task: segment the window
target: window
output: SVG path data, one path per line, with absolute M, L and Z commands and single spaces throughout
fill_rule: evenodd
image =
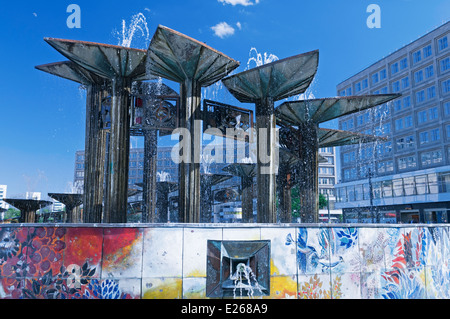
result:
M 345 90 L 341 90 L 339 93 L 340 96 L 345 96 Z
M 416 102 L 419 103 L 424 101 L 425 99 L 425 95 L 424 90 L 420 90 L 422 91 L 416 92 Z
M 421 60 L 421 52 L 420 50 L 413 53 L 413 62 L 414 64 L 420 62 Z
M 438 128 L 434 129 L 433 129 L 429 132 L 431 132 L 430 137 L 431 135 L 431 142 L 439 141 L 440 139 L 440 129 Z
M 420 70 L 414 73 L 414 77 L 415 83 L 419 83 L 423 81 L 423 72 L 424 71 Z
M 417 116 L 418 118 L 418 123 L 421 124 L 422 124 L 428 121 L 427 115 L 427 111 L 425 110 L 426 111 L 422 111 L 418 112 Z
M 402 70 L 408 67 L 407 58 L 402 58 L 404 59 L 400 60 L 400 70 Z
M 402 107 L 401 100 L 398 99 L 398 100 L 393 101 L 394 106 L 394 110 L 396 111 L 400 111 Z
M 395 120 L 395 127 L 396 131 L 400 130 L 404 128 L 403 123 L 403 118 Z
M 361 82 L 359 82 L 355 84 L 355 92 L 357 92 L 361 91 Z
M 410 96 L 407 96 L 403 98 L 403 108 L 407 108 L 410 107 L 411 103 L 410 98 Z
M 395 81 L 397 82 L 392 83 L 392 92 L 395 93 L 399 91 L 400 89 L 400 85 L 399 81 Z
M 365 78 L 362 82 L 362 89 L 366 89 L 368 86 L 368 80 L 366 79 Z
M 397 62 L 391 65 L 391 74 L 396 74 L 399 70 L 398 64 Z
M 436 93 L 435 90 L 435 86 L 430 86 L 432 87 L 427 88 L 427 99 L 431 99 L 435 97 Z
M 424 58 L 430 57 L 432 54 L 432 50 L 431 45 L 429 45 L 423 48 L 423 54 Z
M 438 109 L 437 107 L 433 107 L 429 109 L 428 110 L 428 118 L 430 121 L 434 120 L 438 118 Z
M 350 87 L 346 89 L 346 96 L 348 96 L 352 95 L 352 88 Z
M 447 48 L 448 47 L 448 43 L 447 36 L 444 37 L 438 40 L 438 45 L 439 51 L 441 51 Z
M 416 161 L 414 156 L 406 156 L 408 157 L 403 157 L 398 159 L 398 166 L 399 170 L 405 169 L 412 168 L 416 167 Z
M 345 164 L 346 164 L 350 163 L 355 162 L 355 152 L 351 152 L 349 153 L 345 153 L 343 156 L 343 160 Z
M 443 159 L 442 156 L 442 152 L 439 150 L 435 150 L 437 151 L 433 151 L 422 153 L 421 156 L 421 160 L 422 166 L 427 166 L 441 163 Z
M 404 119 L 404 124 L 405 128 L 409 128 L 413 126 L 412 116 L 406 116 Z
M 401 80 L 402 82 L 402 89 L 404 89 L 408 87 L 409 87 L 409 77 L 406 77 Z
M 372 75 L 372 84 L 374 84 L 378 83 L 379 79 L 378 73 L 376 73 Z
M 440 140 L 440 129 L 438 128 L 434 128 L 436 129 L 432 129 L 432 130 L 419 133 L 420 144 L 422 145 L 425 144 L 438 141 Z
M 408 149 L 414 147 L 414 136 L 412 135 L 408 136 L 407 136 L 399 138 L 396 141 L 397 146 L 397 150 L 401 150 Z
M 446 102 L 445 104 L 444 102 L 444 111 L 446 116 L 449 116 L 450 114 L 450 102 Z
M 444 94 L 450 93 L 450 79 L 447 80 L 442 83 L 442 89 Z
M 425 68 L 425 74 L 426 78 L 429 78 L 433 76 L 434 74 L 434 69 L 433 65 L 431 65 Z
M 349 120 L 342 122 L 342 130 L 351 130 L 354 126 L 354 124 L 353 119 L 349 119 Z
M 423 132 L 422 131 L 419 135 L 419 140 L 421 145 L 429 143 L 429 132 L 427 131 Z
M 386 79 L 386 69 L 382 69 L 380 72 L 380 80 L 382 80 Z
M 381 94 L 385 94 L 388 93 L 388 88 L 387 87 L 383 87 L 381 90 Z
M 448 57 L 440 61 L 440 69 L 442 73 L 443 73 L 450 69 L 450 57 Z

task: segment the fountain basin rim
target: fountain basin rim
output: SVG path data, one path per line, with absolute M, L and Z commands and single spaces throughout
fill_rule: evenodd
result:
M 424 224 L 426 223 L 408 224 L 395 224 L 389 223 L 385 224 L 375 223 L 334 223 L 330 224 L 326 223 L 12 223 L 10 224 L 0 224 L 0 228 L 40 227 L 71 228 L 161 228 L 185 228 L 189 229 L 196 228 L 208 228 L 212 229 L 217 228 L 298 228 L 418 228 L 422 227 L 426 228 L 445 227 L 449 227 L 449 223 Z

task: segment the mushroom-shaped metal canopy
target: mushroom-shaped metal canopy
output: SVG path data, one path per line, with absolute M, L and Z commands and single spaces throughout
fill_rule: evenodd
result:
M 264 98 L 271 98 L 276 101 L 291 96 L 305 92 L 311 83 L 317 71 L 319 52 L 316 50 L 272 62 L 231 76 L 221 80 L 227 89 L 241 102 L 252 103 Z
M 388 140 L 384 137 L 370 135 L 354 132 L 330 129 L 321 128 L 318 133 L 319 143 L 319 147 L 334 147 L 339 146 L 356 144 L 363 143 L 367 143 L 379 141 L 384 141 Z
M 100 77 L 94 73 L 87 70 L 82 67 L 71 61 L 61 61 L 63 62 L 58 62 L 46 64 L 35 66 L 35 68 L 41 71 L 64 78 L 84 85 L 88 85 L 93 83 L 100 84 L 104 83 L 105 79 Z
M 188 79 L 194 80 L 204 87 L 208 86 L 218 81 L 239 66 L 239 62 L 212 48 L 203 43 L 174 30 L 161 25 L 159 25 L 152 39 L 148 49 L 148 56 L 149 72 L 151 75 L 158 76 L 181 83 Z
M 164 26 L 159 25 L 152 39 L 148 49 L 148 73 L 152 76 L 159 76 L 180 83 L 180 114 L 181 127 L 188 129 L 191 137 L 190 146 L 191 151 L 189 160 L 180 164 L 179 173 L 179 209 L 180 221 L 196 223 L 200 221 L 200 152 L 194 151 L 201 143 L 200 138 L 201 132 L 196 129 L 195 120 L 199 118 L 201 99 L 201 87 L 209 86 L 222 78 L 239 66 L 238 62 L 205 44 Z
M 259 168 L 257 172 L 258 213 L 257 218 L 259 223 L 276 222 L 276 197 L 276 181 L 275 172 L 277 168 L 277 154 L 275 150 L 276 140 L 276 132 L 275 128 L 276 120 L 274 114 L 274 101 L 304 92 L 312 81 L 317 70 L 318 62 L 318 50 L 306 53 L 273 62 L 230 76 L 222 80 L 227 89 L 241 102 L 255 103 L 256 123 L 258 132 L 266 133 L 267 140 L 263 141 L 263 134 L 258 134 L 257 153 L 262 154 L 267 153 L 270 160 L 263 163 L 262 158 L 257 157 L 257 164 Z
M 298 125 L 301 123 L 308 122 L 321 123 L 346 115 L 361 111 L 392 100 L 400 96 L 400 94 L 379 94 L 377 95 L 371 95 L 355 96 L 341 97 L 325 98 L 285 102 L 276 108 L 275 114 L 278 119 L 290 125 Z
M 100 76 L 110 79 L 117 77 L 132 78 L 135 80 L 142 80 L 147 79 L 146 72 L 146 63 L 147 51 L 139 49 L 125 47 L 92 42 L 51 38 L 44 38 L 45 41 L 67 58 L 82 67 Z
M 103 183 L 105 152 L 106 134 L 100 129 L 100 123 L 101 101 L 107 93 L 104 85 L 108 82 L 108 80 L 87 69 L 72 61 L 63 61 L 36 66 L 36 69 L 85 85 L 87 89 L 86 100 L 86 127 L 85 160 L 84 195 L 84 215 L 83 217 L 85 222 L 100 222 L 103 198 Z M 67 209 L 67 219 L 71 222 L 79 222 L 79 216 L 72 215 L 74 209 Z
M 26 223 L 32 223 L 36 222 L 36 211 L 44 207 L 48 206 L 52 204 L 52 202 L 48 201 L 28 199 L 12 199 L 4 198 L 3 201 L 4 201 L 20 210 L 21 214 L 19 221 Z
M 75 213 L 74 209 L 82 204 L 83 204 L 83 196 L 82 194 L 72 193 L 48 193 L 48 196 L 62 203 L 66 206 L 66 212 L 67 216 L 66 221 L 69 222 L 75 222 L 80 221 L 75 214 Z

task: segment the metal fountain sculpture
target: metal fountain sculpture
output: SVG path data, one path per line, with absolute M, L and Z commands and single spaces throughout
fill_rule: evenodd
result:
M 285 102 L 275 108 L 275 102 L 306 92 L 313 80 L 318 66 L 318 51 L 313 51 L 283 59 L 232 75 L 229 74 L 239 66 L 239 62 L 197 40 L 159 24 L 147 50 L 80 41 L 45 38 L 46 42 L 70 60 L 38 66 L 38 69 L 82 84 L 87 87 L 86 115 L 85 176 L 83 201 L 84 211 L 83 222 L 126 223 L 129 152 L 129 139 L 133 132 L 130 126 L 132 115 L 132 84 L 160 77 L 180 84 L 179 127 L 188 131 L 190 135 L 188 154 L 179 165 L 178 202 L 178 222 L 195 223 L 209 221 L 210 215 L 208 205 L 202 198 L 200 164 L 201 128 L 196 125 L 196 121 L 205 120 L 205 111 L 201 110 L 201 89 L 221 80 L 230 93 L 241 103 L 251 103 L 255 104 L 257 159 L 256 164 L 232 163 L 223 170 L 241 178 L 242 190 L 243 222 L 253 222 L 253 176 L 256 176 L 257 200 L 257 223 L 291 222 L 290 189 L 294 183 L 299 184 L 302 210 L 302 222 L 313 223 L 318 222 L 318 151 L 320 147 L 345 145 L 360 142 L 374 142 L 376 137 L 341 131 L 321 129 L 318 124 L 349 114 L 379 105 L 398 97 L 394 94 L 359 96 L 293 101 Z M 146 137 L 144 192 L 144 203 L 143 222 L 155 222 L 156 170 L 155 157 L 157 144 L 154 131 L 144 130 L 139 132 Z M 111 95 L 110 126 L 108 133 L 101 129 L 102 121 L 102 100 Z M 277 181 L 282 210 L 278 217 L 276 207 Z M 280 164 L 278 152 L 279 144 L 284 145 Z M 279 137 L 277 125 L 286 133 Z M 210 193 L 210 186 L 205 192 Z

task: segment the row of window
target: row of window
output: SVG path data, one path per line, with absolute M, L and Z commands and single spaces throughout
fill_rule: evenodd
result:
M 392 174 L 394 171 L 394 161 L 391 160 L 377 162 L 374 168 L 374 163 L 359 165 L 358 168 L 354 166 L 349 168 L 345 168 L 342 170 L 343 180 L 348 181 L 354 180 L 360 178 L 369 178 L 369 172 L 376 174 Z M 433 150 L 420 153 L 419 159 L 422 168 L 430 167 L 442 164 L 444 158 L 442 150 L 438 149 L 439 150 Z M 417 168 L 418 164 L 415 155 L 409 155 L 397 158 L 396 162 L 398 171 L 404 171 Z M 450 149 L 448 149 L 448 156 L 450 159 Z
M 435 173 L 393 179 L 393 180 L 374 182 L 370 185 L 367 183 L 336 188 L 337 202 L 348 202 L 366 200 L 371 199 L 370 196 L 374 199 L 419 195 L 429 194 L 446 193 L 450 192 L 450 172 L 437 174 Z M 372 188 L 372 194 L 370 194 L 370 188 Z
M 319 174 L 322 175 L 334 175 L 334 167 L 323 167 L 319 166 L 318 171 Z

